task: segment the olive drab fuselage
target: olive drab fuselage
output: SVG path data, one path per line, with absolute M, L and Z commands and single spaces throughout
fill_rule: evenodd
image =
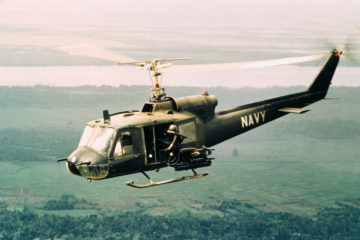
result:
M 178 157 L 175 167 L 176 170 L 183 170 L 209 166 L 211 161 L 203 151 L 211 151 L 210 147 L 290 113 L 302 113 L 309 110 L 302 108 L 324 98 L 326 94 L 339 60 L 339 54 L 338 50 L 333 50 L 326 61 L 320 72 L 307 90 L 297 93 L 244 105 L 221 111 L 215 111 L 218 102 L 214 95 L 210 95 L 206 92 L 200 95 L 178 98 L 166 97 L 145 103 L 141 111 L 130 111 L 110 114 L 101 119 L 89 122 L 86 126 L 78 147 L 67 159 L 66 165 L 69 171 L 74 174 L 89 179 L 102 179 L 152 170 L 157 170 L 164 167 L 171 166 L 169 159 Z M 166 150 L 168 147 L 163 138 L 169 137 L 166 132 L 170 125 L 176 125 L 182 140 L 177 143 L 176 153 Z

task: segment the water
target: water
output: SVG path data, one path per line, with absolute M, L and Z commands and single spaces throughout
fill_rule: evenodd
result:
M 122 57 L 137 59 L 167 58 L 188 56 L 193 58 L 192 64 L 245 61 L 323 53 L 347 42 L 354 43 L 352 52 L 359 57 L 358 40 L 360 35 L 356 25 L 360 20 L 360 5 L 357 1 L 349 0 L 338 2 L 302 0 L 289 2 L 282 0 L 270 1 L 236 1 L 232 0 L 218 1 L 172 1 L 158 0 L 155 4 L 133 1 L 120 1 L 110 0 L 105 3 L 92 0 L 85 4 L 80 0 L 76 0 L 68 2 L 32 0 L 26 1 L 4 1 L 0 6 L 0 66 L 46 66 L 113 65 L 114 62 L 104 61 L 93 58 L 77 56 L 58 50 L 62 47 L 90 45 L 103 48 L 117 53 L 120 61 Z M 343 64 L 349 66 L 359 66 L 355 62 L 348 61 Z
M 111 86 L 128 85 L 151 85 L 147 72 L 133 67 L 109 66 L 59 66 L 57 67 L 0 67 L 0 86 L 33 86 L 38 85 L 61 86 L 78 86 L 89 85 L 98 86 L 107 85 Z M 186 72 L 181 73 L 175 72 L 163 74 L 163 86 L 177 86 L 212 87 L 221 86 L 233 88 L 248 87 L 292 86 L 302 85 L 306 86 L 309 85 L 321 67 L 282 66 L 269 68 L 217 71 L 195 72 Z M 360 68 L 339 66 L 333 80 L 333 85 L 338 86 L 352 86 L 356 87 L 360 86 Z

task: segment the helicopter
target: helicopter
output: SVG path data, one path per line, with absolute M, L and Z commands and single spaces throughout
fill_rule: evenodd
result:
M 218 102 L 215 95 L 211 95 L 206 91 L 199 95 L 175 98 L 166 95 L 165 88 L 159 85 L 159 78 L 171 65 L 171 61 L 186 60 L 190 58 L 158 59 L 143 61 L 125 62 L 119 63 L 142 67 L 147 69 L 151 78 L 155 83 L 151 91 L 149 101 L 144 103 L 141 111 L 128 111 L 113 113 L 104 110 L 102 118 L 88 122 L 85 127 L 77 148 L 67 158 L 59 159 L 58 162 L 65 161 L 67 170 L 72 174 L 88 179 L 88 181 L 106 179 L 130 174 L 141 173 L 149 180 L 147 184 L 137 184 L 132 181 L 125 182 L 129 187 L 144 188 L 204 177 L 209 173 L 197 173 L 197 169 L 210 166 L 215 159 L 210 156 L 214 150 L 213 146 L 260 126 L 291 113 L 296 114 L 302 114 L 309 111 L 305 106 L 309 105 L 325 98 L 340 58 L 344 50 L 333 49 L 329 54 L 320 71 L 308 88 L 304 91 L 218 111 L 215 111 Z M 192 175 L 170 179 L 163 181 L 154 181 L 146 172 L 156 170 L 170 166 L 176 171 L 192 170 Z M 311 58 L 318 59 L 317 55 Z

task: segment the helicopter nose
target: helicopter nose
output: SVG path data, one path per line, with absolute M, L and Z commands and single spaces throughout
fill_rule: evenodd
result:
M 70 173 L 77 175 L 82 176 L 88 179 L 103 179 L 108 175 L 109 169 L 107 158 L 101 154 L 91 148 L 87 147 L 80 147 L 73 152 L 68 158 L 67 167 Z
M 69 172 L 74 175 L 78 176 L 82 176 L 79 171 L 76 167 L 75 164 L 72 163 L 67 161 L 66 163 L 66 167 L 68 171 Z

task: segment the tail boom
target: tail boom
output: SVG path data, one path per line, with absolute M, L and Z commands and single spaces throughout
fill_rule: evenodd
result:
M 215 117 L 205 124 L 205 136 L 206 146 L 212 146 L 240 134 L 290 113 L 303 113 L 310 110 L 302 108 L 322 99 L 326 96 L 330 84 L 339 61 L 339 55 L 342 53 L 337 50 L 332 50 L 322 68 L 314 80 L 306 91 L 300 92 L 259 102 L 249 104 L 225 110 L 217 112 Z

